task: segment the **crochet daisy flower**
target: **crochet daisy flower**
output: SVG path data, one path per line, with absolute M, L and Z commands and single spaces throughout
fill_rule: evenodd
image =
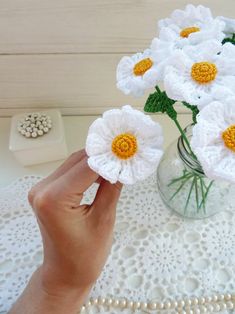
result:
M 193 135 L 191 141 L 192 148 L 201 164 L 206 175 L 212 179 L 222 179 L 230 182 L 235 183 L 235 95 L 222 102 L 217 101 L 209 104 L 198 114 L 197 123 L 193 128 Z
M 162 62 L 152 54 L 151 50 L 147 48 L 143 53 L 139 53 L 135 54 L 131 57 L 125 56 L 121 59 L 117 67 L 116 77 L 117 81 L 117 88 L 121 90 L 125 95 L 131 94 L 136 97 L 144 96 L 143 95 L 146 89 L 154 87 L 158 81 L 162 80 L 164 67 Z
M 120 182 L 124 184 L 133 184 L 138 181 L 146 179 L 149 176 L 156 170 L 163 153 L 162 149 L 163 139 L 161 126 L 153 121 L 150 117 L 126 104 L 120 109 L 113 109 L 105 112 L 102 117 L 95 120 L 89 129 L 86 144 L 86 150 L 88 157 L 88 163 L 91 169 L 98 173 L 101 176 L 112 183 Z
M 164 42 L 168 42 L 169 48 L 176 49 L 180 49 L 186 45 L 194 45 L 210 39 L 215 39 L 221 42 L 225 36 L 223 32 L 225 26 L 223 21 L 219 19 L 214 19 L 210 10 L 210 9 L 201 5 L 195 6 L 188 4 L 184 10 L 177 9 L 172 13 L 170 18 L 163 19 L 158 22 L 158 25 L 160 30 L 159 35 L 159 39 Z
M 208 41 L 195 46 L 187 46 L 180 50 L 175 51 L 170 60 L 168 65 L 165 69 L 164 85 L 167 94 L 170 98 L 181 101 L 186 101 L 192 105 L 196 105 L 200 110 L 210 102 L 214 100 L 219 100 L 234 94 L 235 86 L 235 46 L 230 43 L 223 45 L 217 41 Z

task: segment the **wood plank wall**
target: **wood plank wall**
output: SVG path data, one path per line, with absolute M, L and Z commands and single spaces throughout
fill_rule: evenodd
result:
M 61 109 L 64 114 L 97 114 L 108 108 L 128 103 L 140 107 L 144 105 L 145 97 L 137 100 L 130 96 L 125 96 L 116 89 L 115 74 L 117 64 L 121 57 L 145 49 L 156 34 L 156 24 L 159 19 L 168 16 L 175 8 L 182 8 L 189 2 L 185 0 L 0 0 L 0 116 L 8 115 L 31 108 L 41 108 L 56 107 Z M 235 0 L 190 0 L 194 4 L 202 4 L 211 8 L 215 16 L 223 14 L 233 18 L 235 14 Z

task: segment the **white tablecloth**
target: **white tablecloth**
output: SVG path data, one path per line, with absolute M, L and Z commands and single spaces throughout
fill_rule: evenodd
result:
M 187 220 L 177 216 L 164 207 L 158 193 L 155 175 L 147 180 L 134 186 L 124 187 L 118 206 L 114 241 L 112 251 L 102 274 L 91 293 L 93 297 L 106 296 L 124 297 L 140 301 L 160 301 L 180 299 L 193 296 L 197 297 L 209 295 L 216 293 L 235 293 L 235 205 L 229 204 L 227 210 L 205 220 Z M 27 201 L 27 192 L 41 177 L 28 176 L 19 179 L 0 191 L 0 314 L 6 313 L 26 285 L 32 273 L 42 261 L 42 247 L 40 234 L 34 215 Z M 85 194 L 84 203 L 93 200 L 97 185 L 93 185 Z M 95 309 L 95 312 L 113 314 L 115 310 L 107 309 Z M 127 309 L 122 313 L 129 313 Z

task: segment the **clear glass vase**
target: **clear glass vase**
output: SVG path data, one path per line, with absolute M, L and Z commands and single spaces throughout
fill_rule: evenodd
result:
M 197 219 L 206 218 L 226 209 L 230 206 L 235 206 L 235 186 L 223 181 L 211 180 L 204 174 L 202 167 L 196 157 L 188 149 L 184 138 L 181 136 L 178 140 L 174 141 L 167 149 L 159 165 L 157 173 L 159 192 L 164 202 L 168 208 L 185 217 Z M 192 135 L 192 126 L 190 125 L 184 130 L 189 142 Z

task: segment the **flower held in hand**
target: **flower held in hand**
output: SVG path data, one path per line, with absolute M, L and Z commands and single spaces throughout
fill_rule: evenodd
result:
M 162 149 L 163 139 L 161 126 L 153 121 L 150 117 L 139 111 L 132 108 L 128 105 L 118 109 L 113 109 L 105 112 L 102 117 L 95 120 L 89 129 L 86 145 L 86 151 L 89 157 L 88 160 L 89 167 L 101 176 L 112 183 L 120 182 L 124 184 L 133 184 L 138 181 L 146 179 L 150 175 L 156 170 L 163 153 Z

